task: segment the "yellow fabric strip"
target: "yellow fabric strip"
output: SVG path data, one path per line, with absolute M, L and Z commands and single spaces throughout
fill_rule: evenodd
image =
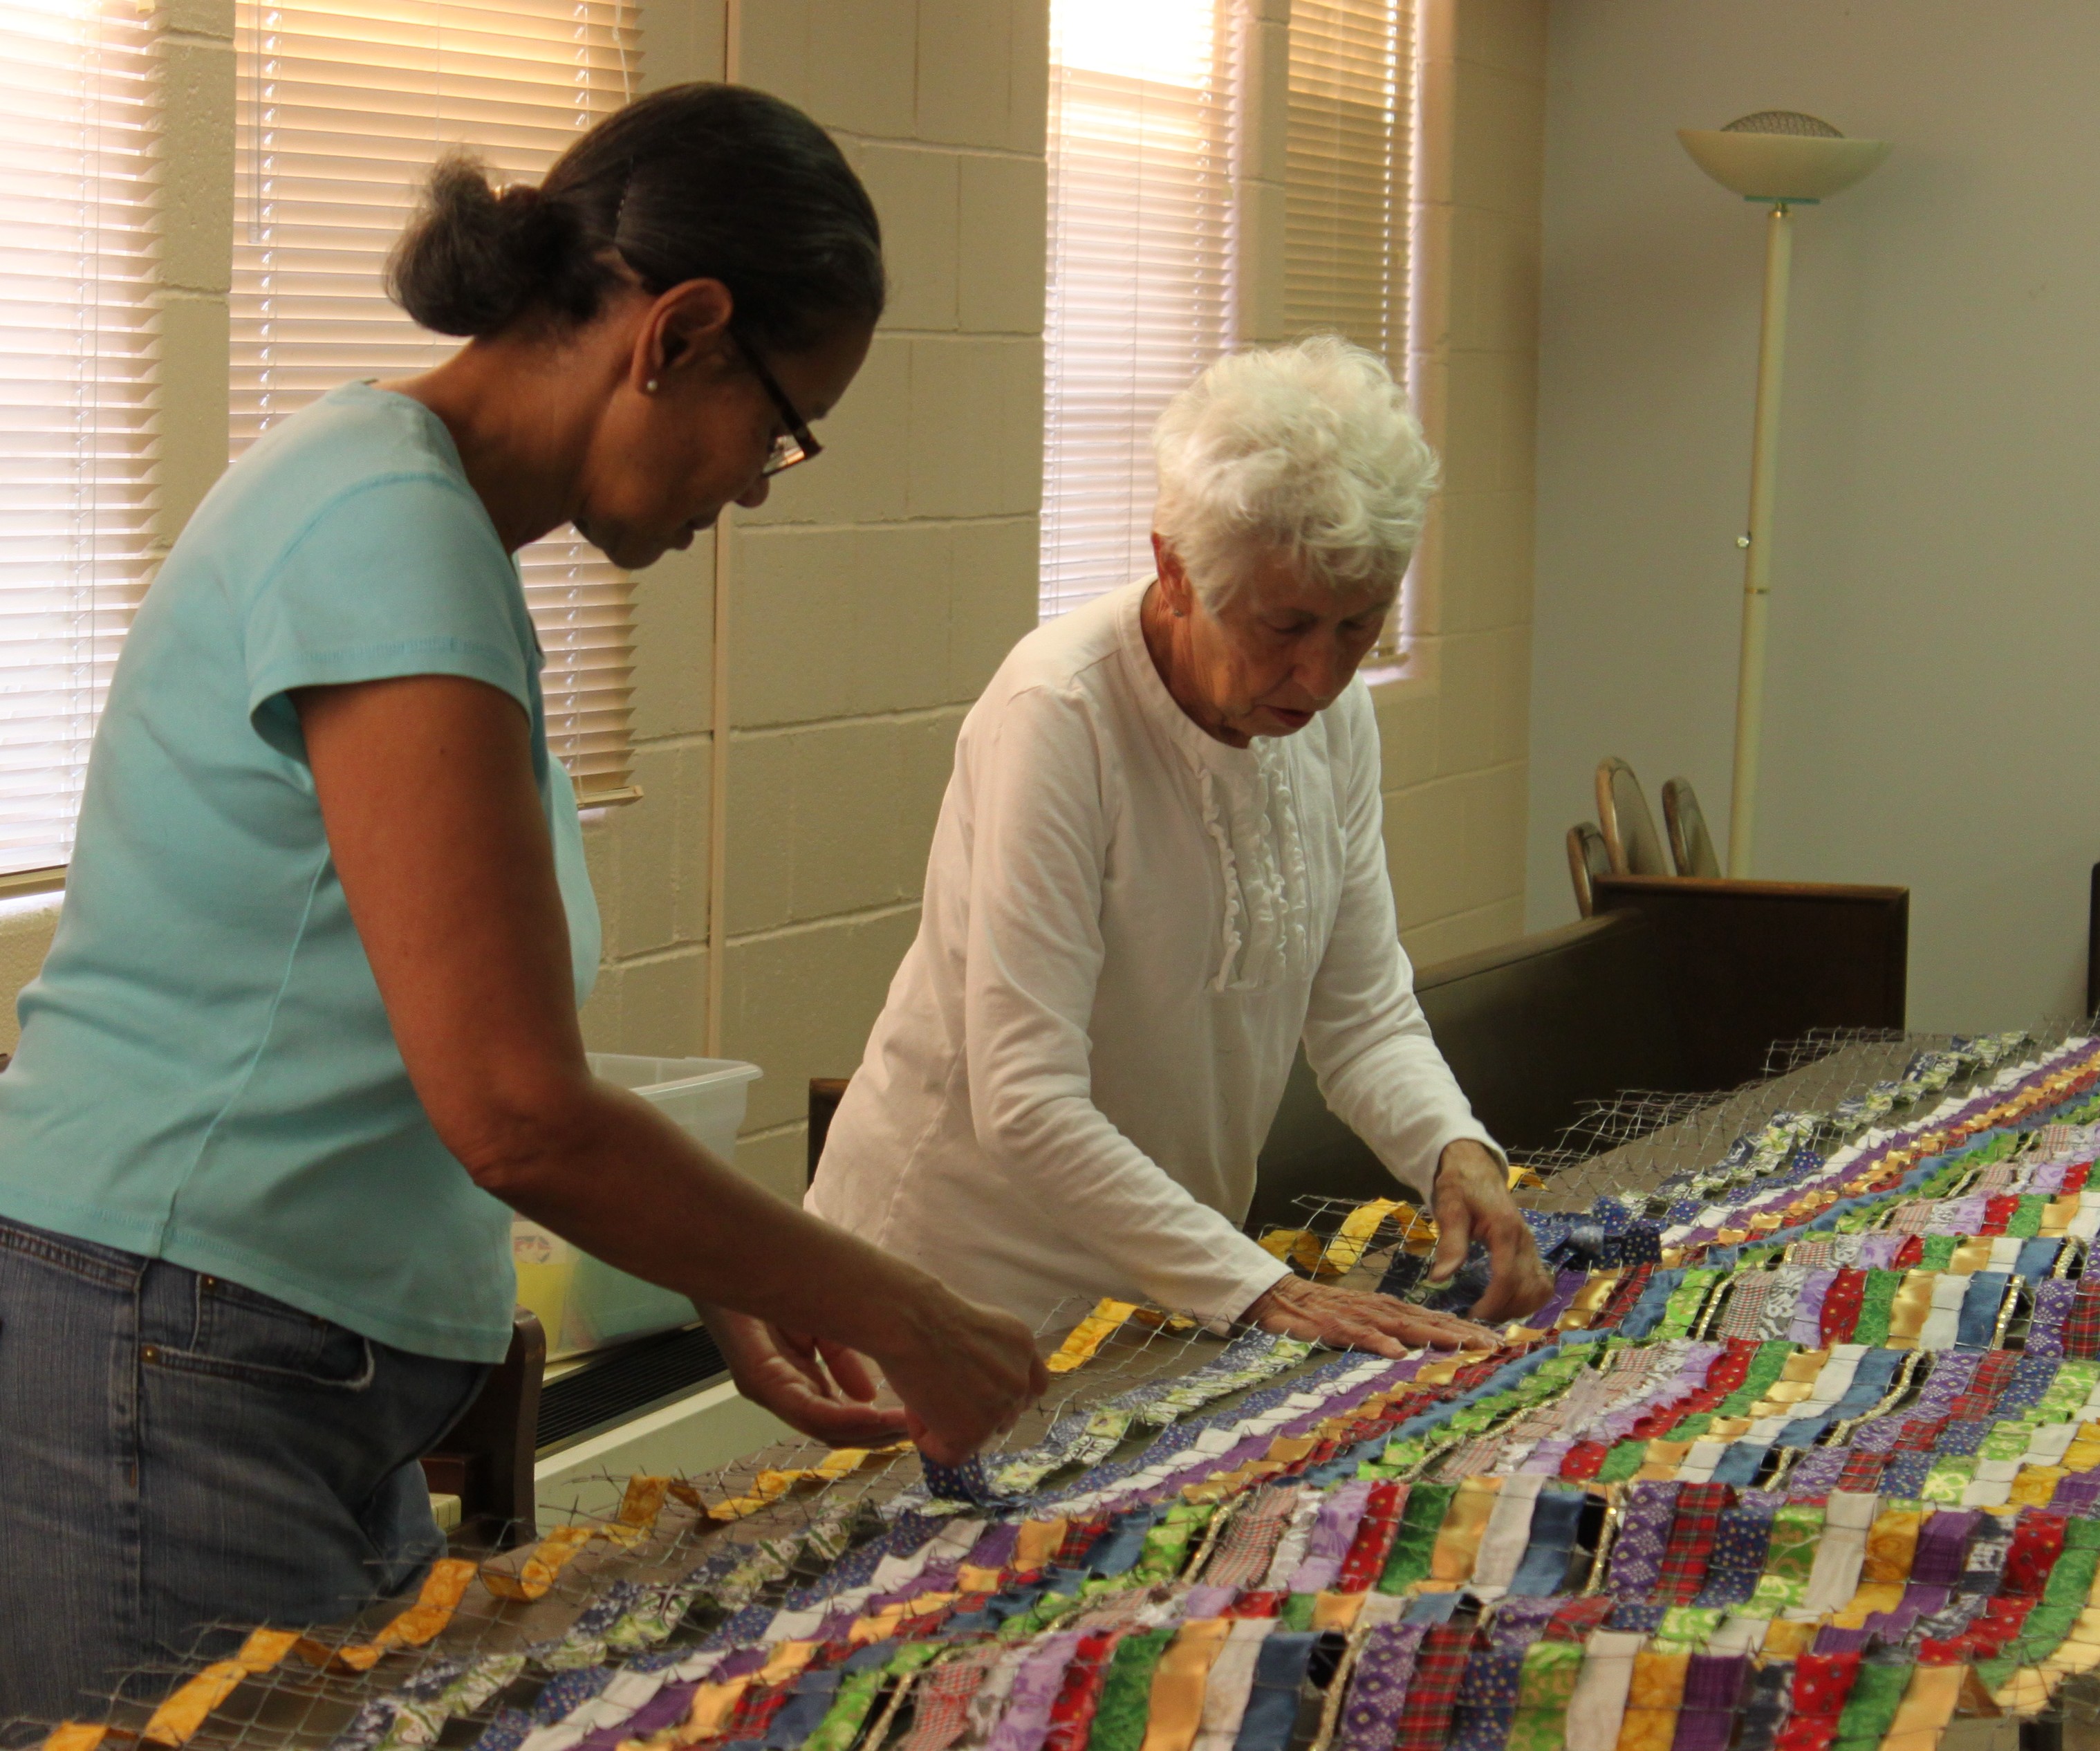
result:
M 1310 1230 L 1278 1230 L 1261 1236 L 1259 1244 L 1273 1255 L 1310 1275 L 1317 1270 L 1325 1250 L 1319 1236 Z
M 623 1548 L 631 1549 L 651 1533 L 673 1484 L 670 1477 L 637 1474 L 629 1478 L 614 1522 L 599 1529 L 608 1540 Z
M 1232 1627 L 1232 1620 L 1220 1618 L 1185 1622 L 1167 1647 L 1154 1672 L 1149 1694 L 1146 1731 L 1139 1751 L 1190 1751 L 1200 1727 L 1207 1678 Z
M 1339 1633 L 1345 1635 L 1351 1630 L 1368 1594 L 1364 1593 L 1345 1594 L 1330 1591 L 1316 1594 L 1312 1625 L 1316 1631 Z
M 1878 1513 L 1868 1530 L 1861 1574 L 1863 1584 L 1904 1583 L 1910 1575 L 1916 1546 L 1925 1516 L 1921 1511 L 1889 1509 Z
M 2045 1506 L 2052 1500 L 2058 1484 L 2069 1473 L 2066 1466 L 2024 1466 L 2009 1489 L 2009 1503 Z
M 1105 1298 L 1098 1302 L 1091 1313 L 1077 1325 L 1044 1364 L 1051 1374 L 1070 1372 L 1092 1359 L 1104 1342 L 1137 1310 L 1137 1304 Z
M 481 1572 L 483 1583 L 491 1594 L 500 1599 L 532 1601 L 545 1597 L 563 1567 L 588 1543 L 591 1530 L 588 1526 L 561 1527 L 526 1551 L 506 1553 L 483 1565 Z
M 236 1661 L 226 1661 L 209 1665 L 174 1691 L 157 1707 L 143 1731 L 143 1737 L 152 1743 L 170 1746 L 183 1746 L 198 1730 L 207 1716 L 249 1676 L 248 1669 Z
M 1463 1582 L 1471 1577 L 1480 1541 L 1499 1491 L 1500 1478 L 1469 1476 L 1462 1482 L 1449 1504 L 1432 1550 L 1431 1578 L 1453 1583 Z
M 1973 1275 L 1987 1268 L 1992 1251 L 1992 1241 L 1989 1237 L 1965 1239 L 1953 1251 L 1948 1266 L 1949 1270 L 1957 1274 Z
M 1897 1349 L 1912 1349 L 1932 1308 L 1932 1296 L 1939 1272 L 1919 1269 L 1909 1271 L 1898 1290 L 1890 1309 L 1888 1334 L 1885 1347 Z
M 1019 1529 L 1013 1559 L 1013 1568 L 1023 1572 L 1043 1567 L 1050 1560 L 1063 1541 L 1069 1525 L 1065 1519 L 1025 1521 Z
M 1608 1300 L 1624 1273 L 1613 1271 L 1592 1274 L 1555 1323 L 1556 1330 L 1586 1330 Z
M 1846 1607 L 1834 1615 L 1830 1621 L 1841 1628 L 1864 1628 L 1867 1616 L 1877 1612 L 1895 1612 L 1901 1602 L 1905 1586 L 1900 1582 L 1862 1582 Z
M 212 1664 L 177 1689 L 160 1705 L 148 1721 L 142 1736 L 155 1744 L 180 1747 L 197 1731 L 208 1715 L 249 1675 L 272 1669 L 300 1640 L 298 1632 L 258 1629 L 251 1632 L 233 1659 Z M 97 1744 L 106 1729 L 79 1728 L 79 1734 L 95 1736 L 84 1744 Z M 62 1728 L 51 1736 L 54 1740 L 68 1730 Z
M 1357 1206 L 1346 1217 L 1316 1267 L 1317 1274 L 1326 1277 L 1342 1276 L 1359 1265 L 1374 1236 L 1387 1218 L 1404 1207 L 1397 1200 L 1379 1199 Z
M 368 1671 L 386 1652 L 396 1647 L 423 1647 L 448 1625 L 478 1568 L 470 1560 L 447 1559 L 435 1564 L 419 1592 L 417 1602 L 382 1627 L 368 1643 L 346 1644 L 330 1649 L 311 1640 L 295 1638 L 302 1656 L 315 1665 L 354 1672 Z
M 754 1683 L 753 1675 L 748 1674 L 724 1682 L 699 1684 L 693 1696 L 684 1722 L 677 1736 L 681 1743 L 688 1743 L 717 1736 L 726 1728 L 745 1691 Z
M 54 1729 L 42 1743 L 41 1751 L 95 1751 L 110 1731 L 107 1725 L 91 1725 L 77 1722 L 65 1722 Z

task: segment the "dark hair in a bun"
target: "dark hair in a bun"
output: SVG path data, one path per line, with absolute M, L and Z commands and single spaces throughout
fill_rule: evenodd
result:
M 748 87 L 693 82 L 646 95 L 598 124 L 564 152 L 538 187 L 518 184 L 497 193 L 477 161 L 455 154 L 433 169 L 421 210 L 395 246 L 386 272 L 388 294 L 423 327 L 452 336 L 491 336 L 529 316 L 579 324 L 595 316 L 624 264 L 652 293 L 699 277 L 723 281 L 734 298 L 735 330 L 766 351 L 795 354 L 847 322 L 874 322 L 886 295 L 878 218 L 864 188 L 831 139 L 807 116 L 786 102 Z

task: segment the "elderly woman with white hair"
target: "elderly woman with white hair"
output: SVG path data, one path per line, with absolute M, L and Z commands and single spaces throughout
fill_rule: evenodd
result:
M 1114 1295 L 1390 1355 L 1406 1343 L 1480 1342 L 1480 1327 L 1388 1297 L 1305 1281 L 1242 1232 L 1261 1149 L 1301 1039 L 1330 1105 L 1432 1208 L 1441 1230 L 1432 1280 L 1455 1272 L 1472 1238 L 1487 1242 L 1494 1268 L 1476 1318 L 1520 1317 L 1551 1291 L 1492 1145 L 1432 1040 L 1399 943 L 1382 832 L 1380 756 L 1372 703 L 1357 673 L 1392 608 L 1435 483 L 1436 461 L 1384 365 L 1363 350 L 1324 338 L 1222 359 L 1168 406 L 1157 427 L 1156 573 L 1043 626 L 1017 645 L 964 722 L 930 856 L 920 927 L 831 1127 L 808 1207 L 933 1272 L 963 1295 L 1040 1322 L 1070 1298 Z

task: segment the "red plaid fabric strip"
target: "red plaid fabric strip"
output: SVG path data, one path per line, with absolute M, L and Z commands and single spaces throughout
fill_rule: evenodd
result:
M 1687 1484 L 1680 1489 L 1654 1597 L 1669 1603 L 1688 1603 L 1698 1594 L 1704 1581 L 1722 1513 L 1732 1504 L 1736 1492 L 1732 1485 L 1708 1482 Z
M 1848 1452 L 1844 1467 L 1836 1488 L 1841 1491 L 1860 1493 L 1870 1493 L 1877 1491 L 1886 1459 L 1885 1454 L 1855 1449 Z
M 2063 1355 L 2069 1359 L 2084 1361 L 2100 1360 L 2100 1274 L 2081 1277 L 2061 1331 Z
M 1569 1599 L 1557 1605 L 1543 1632 L 1545 1640 L 1585 1643 L 1592 1632 L 1603 1627 L 1616 1606 L 1617 1601 L 1608 1594 L 1599 1594 Z
M 1251 1586 L 1265 1576 L 1297 1497 L 1293 1490 L 1268 1487 L 1227 1523 L 1199 1578 L 1202 1585 L 1237 1589 Z
M 1894 1444 L 1895 1451 L 1927 1452 L 1935 1450 L 1950 1420 L 1947 1417 L 1921 1418 L 1913 1416 L 1906 1419 Z
M 1449 1623 L 1431 1625 L 1419 1649 L 1391 1751 L 1442 1751 L 1451 1712 L 1466 1669 L 1475 1631 L 1471 1624 Z
M 1991 1418 L 2020 1358 L 2018 1352 L 1996 1350 L 1986 1352 L 1967 1387 L 1948 1409 L 1952 1420 L 1971 1420 Z
M 1758 1271 L 1739 1276 L 1730 1290 L 1728 1300 L 1714 1328 L 1714 1335 L 1724 1339 L 1754 1339 L 1776 1281 L 1769 1272 Z
M 911 1690 L 911 1699 L 915 1705 L 912 1730 L 898 1744 L 897 1751 L 946 1751 L 968 1728 L 968 1706 L 996 1655 L 996 1649 L 984 1649 L 970 1657 L 938 1665 L 921 1674 Z
M 1083 1561 L 1092 1546 L 1107 1529 L 1109 1517 L 1104 1515 L 1085 1519 L 1074 1519 L 1070 1522 L 1053 1559 L 1058 1567 L 1075 1567 Z

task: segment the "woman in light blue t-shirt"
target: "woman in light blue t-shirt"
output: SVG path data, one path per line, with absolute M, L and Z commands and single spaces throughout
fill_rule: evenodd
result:
M 703 1305 L 743 1391 L 807 1433 L 842 1446 L 914 1434 L 933 1458 L 955 1461 L 1012 1418 L 1044 1382 L 1026 1329 L 739 1179 L 646 1104 L 589 1076 L 576 1021 L 599 948 L 571 792 L 546 748 L 536 645 L 513 555 L 565 522 L 630 570 L 691 544 L 729 503 L 761 504 L 770 474 L 817 453 L 810 430 L 857 374 L 884 301 L 879 227 L 864 189 L 824 134 L 793 108 L 747 89 L 688 85 L 641 99 L 578 140 L 539 187 L 495 191 L 470 163 L 443 165 L 389 271 L 392 295 L 420 322 L 469 343 L 427 376 L 390 385 L 348 384 L 279 426 L 226 474 L 188 524 L 144 602 L 117 668 L 91 759 L 64 910 L 46 968 L 21 998 L 22 1039 L 0 1103 L 0 1715 L 64 1715 L 144 1660 L 194 1651 L 198 1625 L 327 1621 L 411 1583 L 441 1547 L 417 1464 L 505 1353 L 511 1323 L 510 1211 Z M 865 1355 L 906 1407 L 877 1410 Z

